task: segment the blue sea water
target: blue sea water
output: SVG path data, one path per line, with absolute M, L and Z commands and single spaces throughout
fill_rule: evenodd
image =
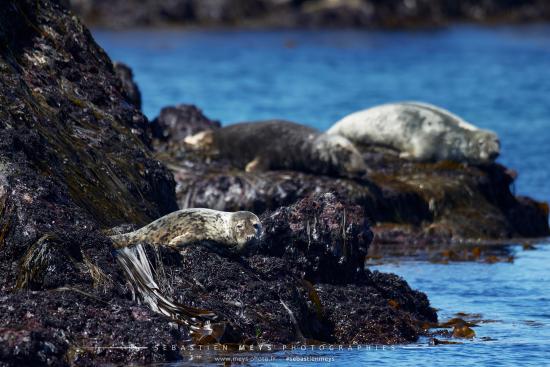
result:
M 143 109 L 148 118 L 154 118 L 162 107 L 179 103 L 197 104 L 210 118 L 219 119 L 224 124 L 247 120 L 282 118 L 311 125 L 323 130 L 348 113 L 381 103 L 404 100 L 419 100 L 443 106 L 479 126 L 496 131 L 501 136 L 502 154 L 498 161 L 520 172 L 515 187 L 516 193 L 550 201 L 550 24 L 508 27 L 457 26 L 442 30 L 416 31 L 220 31 L 158 30 L 116 32 L 95 30 L 94 37 L 113 59 L 125 62 L 132 67 L 143 96 Z M 456 312 L 481 313 L 483 319 L 495 321 L 476 327 L 477 338 L 458 345 L 429 346 L 426 340 L 388 350 L 325 352 L 326 356 L 335 358 L 336 365 L 391 365 L 395 366 L 438 365 L 550 365 L 550 247 L 540 243 L 534 251 L 524 251 L 520 246 L 512 247 L 516 255 L 514 263 L 454 263 L 447 265 L 407 260 L 377 267 L 401 275 L 415 288 L 426 292 L 442 319 L 451 318 Z M 296 361 L 284 361 L 285 353 L 278 353 L 277 365 L 295 365 Z

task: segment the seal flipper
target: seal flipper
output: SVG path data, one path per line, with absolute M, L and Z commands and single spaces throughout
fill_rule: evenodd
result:
M 257 156 L 251 161 L 246 165 L 245 170 L 247 172 L 260 172 L 269 170 L 269 160 L 263 157 L 259 156 Z
M 213 142 L 213 132 L 210 130 L 206 130 L 184 138 L 184 143 L 193 148 L 197 150 L 212 146 Z
M 182 247 L 187 244 L 200 240 L 198 237 L 191 233 L 187 233 L 177 236 L 168 242 L 168 246 L 176 248 Z
M 413 157 L 413 155 L 409 152 L 403 152 L 399 153 L 399 158 L 402 159 L 412 159 Z

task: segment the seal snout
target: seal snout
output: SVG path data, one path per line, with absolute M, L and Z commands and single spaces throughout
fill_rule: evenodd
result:
M 262 224 L 258 221 L 258 222 L 253 222 L 252 227 L 255 233 L 247 235 L 246 240 L 249 243 L 254 243 L 258 241 L 262 237 L 263 233 L 263 229 Z
M 250 212 L 243 211 L 232 213 L 233 230 L 233 234 L 236 241 L 240 249 L 243 250 L 246 246 L 251 244 L 257 241 L 261 238 L 262 234 L 262 225 L 258 217 L 254 214 Z

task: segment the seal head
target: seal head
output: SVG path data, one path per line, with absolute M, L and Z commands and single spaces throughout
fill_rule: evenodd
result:
M 364 159 L 352 142 L 346 138 L 340 135 L 320 134 L 315 140 L 312 154 L 317 156 L 318 159 L 327 163 L 339 176 L 356 176 L 366 173 L 367 169 Z
M 500 152 L 500 142 L 497 135 L 494 132 L 486 130 L 479 130 L 475 131 L 470 141 L 472 152 L 476 152 L 478 154 L 473 154 L 479 157 L 479 162 L 488 162 L 493 161 L 499 156 Z
M 248 245 L 253 243 L 261 238 L 262 230 L 262 226 L 258 217 L 251 212 L 244 211 L 233 212 L 229 217 L 229 221 L 230 235 L 234 241 L 236 250 L 241 251 Z

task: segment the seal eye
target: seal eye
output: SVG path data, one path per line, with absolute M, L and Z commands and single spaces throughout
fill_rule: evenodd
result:
M 237 229 L 243 229 L 244 227 L 244 223 L 238 223 L 236 226 Z

